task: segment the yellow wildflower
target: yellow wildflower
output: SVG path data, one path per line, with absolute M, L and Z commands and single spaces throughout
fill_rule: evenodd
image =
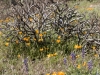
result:
M 65 73 L 61 71 L 60 72 L 59 71 L 57 75 L 65 75 Z
M 43 40 L 42 38 L 37 41 L 41 42 L 43 41 Z
M 40 51 L 43 51 L 43 48 L 40 48 Z
M 0 23 L 4 22 L 2 21 L 4 20 L 0 20 Z
M 94 46 L 91 48 L 94 50 L 96 50 L 96 47 Z
M 50 75 L 50 73 L 45 74 L 48 75 Z
M 20 58 L 20 55 L 18 53 L 17 57 Z
M 30 46 L 30 43 L 26 43 L 27 46 Z
M 80 69 L 81 67 L 80 63 L 78 66 L 77 64 L 77 68 Z
M 5 46 L 8 46 L 10 44 L 7 42 L 6 41 Z
M 78 9 L 78 6 L 73 7 L 76 9 Z
M 7 23 L 10 21 L 8 20 L 3 21 Z
M 56 56 L 57 54 L 58 53 L 54 53 L 53 56 Z
M 35 30 L 36 34 L 38 34 L 40 32 L 37 30 Z
M 49 58 L 53 56 L 53 54 L 48 54 L 47 57 Z
M 33 38 L 34 41 L 36 41 L 36 38 Z
M 60 37 L 62 36 L 58 36 L 58 39 L 62 38 Z
M 42 35 L 44 34 L 39 34 L 40 37 L 44 36 Z
M 10 21 L 10 18 L 7 18 L 3 21 L 7 23 Z
M 77 49 L 81 49 L 83 47 L 80 45 L 75 45 L 74 48 Z
M 55 13 L 53 11 L 50 16 L 50 18 L 54 18 L 55 17 Z
M 59 43 L 62 41 L 58 39 L 57 38 L 56 42 Z
M 86 66 L 86 62 L 83 62 L 83 66 Z
M 23 39 L 25 42 L 26 38 L 26 37 L 24 37 Z
M 28 42 L 30 38 L 28 37 L 24 37 L 23 40 L 27 42 Z
M 18 40 L 15 41 L 17 45 L 19 42 Z
M 53 54 L 50 54 L 50 56 L 53 56 Z
M 93 55 L 96 57 L 98 57 L 98 54 Z
M 83 34 L 86 34 L 88 32 L 84 31 Z
M 34 20 L 30 17 L 29 20 L 31 22 Z
M 63 33 L 64 29 L 60 27 L 60 29 Z
M 22 33 L 22 31 L 20 31 L 17 33 L 21 35 Z
M 74 20 L 74 23 L 78 23 L 78 20 Z
M 50 58 L 51 56 L 52 55 L 48 54 L 47 57 Z
M 89 34 L 92 36 L 93 36 L 93 33 Z
M 74 48 L 77 49 L 78 49 L 78 45 L 75 45 Z
M 86 9 L 89 11 L 93 10 L 93 7 L 90 7 Z
M 39 20 L 41 18 L 40 14 L 36 14 L 36 16 Z
M 27 37 L 25 41 L 29 41 L 29 39 Z
M 83 47 L 81 46 L 80 44 L 78 47 L 79 49 Z
M 76 58 L 79 58 L 80 56 L 81 55 L 77 55 Z

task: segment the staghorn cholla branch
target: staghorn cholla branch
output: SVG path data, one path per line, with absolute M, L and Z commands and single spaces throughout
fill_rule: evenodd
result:
M 48 1 L 48 0 L 43 1 L 43 0 L 40 1 L 36 0 L 23 0 L 23 2 L 18 2 L 17 5 L 11 7 L 12 11 L 12 13 L 10 13 L 10 17 L 12 17 L 14 18 L 14 22 L 13 24 L 5 23 L 4 24 L 7 28 L 7 30 L 9 25 L 10 27 L 8 28 L 14 27 L 12 29 L 12 30 L 9 29 L 8 32 L 9 30 L 7 37 L 10 36 L 11 36 L 12 39 L 11 42 L 14 42 L 16 37 L 21 43 L 25 42 L 23 40 L 24 37 L 30 37 L 30 39 L 33 39 L 33 36 L 36 40 L 36 44 L 40 45 L 38 46 L 45 45 L 43 46 L 48 45 L 46 41 L 39 42 L 38 40 L 40 39 L 39 34 L 44 33 L 42 32 L 47 32 L 48 34 L 47 33 L 44 37 L 43 35 L 43 40 L 46 40 L 48 37 L 51 41 L 53 38 L 53 36 L 61 36 L 62 43 L 61 44 L 63 45 L 67 43 L 73 37 L 78 45 L 82 45 L 86 47 L 88 47 L 84 45 L 88 45 L 90 46 L 96 44 L 94 43 L 98 44 L 100 43 L 99 39 L 100 29 L 99 16 L 94 13 L 91 15 L 88 16 L 91 18 L 87 19 L 85 15 L 86 14 L 79 14 L 75 8 L 74 7 L 72 8 L 68 7 L 66 3 L 63 4 L 63 1 L 59 2 L 58 0 L 54 2 L 53 0 Z M 21 38 L 18 33 L 21 31 L 23 34 L 23 35 Z M 50 41 L 49 41 L 49 44 L 54 44 Z M 38 34 L 37 35 L 36 30 L 38 30 Z

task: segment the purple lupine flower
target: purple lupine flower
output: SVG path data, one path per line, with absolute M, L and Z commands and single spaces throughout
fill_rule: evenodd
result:
M 76 55 L 73 51 L 71 54 L 71 56 L 72 60 L 76 60 Z
M 24 59 L 24 64 L 25 68 L 24 66 L 26 72 L 28 72 L 28 59 L 26 59 L 28 58 Z
M 76 67 L 76 63 L 75 65 L 76 59 L 76 55 L 73 51 L 71 54 L 71 58 L 73 66 L 74 67 Z
M 92 61 L 91 59 L 88 63 L 88 70 L 91 70 L 93 66 Z
M 66 58 L 63 59 L 65 65 L 67 62 Z

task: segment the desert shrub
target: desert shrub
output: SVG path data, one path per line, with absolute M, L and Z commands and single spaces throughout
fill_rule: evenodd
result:
M 3 26 L 6 31 L 4 31 L 6 40 L 5 41 L 5 46 L 10 46 L 10 50 L 8 52 L 11 56 L 12 58 L 17 56 L 18 55 L 22 55 L 25 57 L 29 56 L 33 59 L 37 58 L 41 58 L 47 56 L 51 54 L 51 56 L 57 55 L 56 52 L 62 52 L 66 54 L 70 54 L 72 51 L 76 51 L 77 48 L 79 52 L 80 51 L 84 50 L 89 52 L 90 51 L 89 49 L 93 47 L 94 47 L 94 45 L 98 47 L 98 43 L 99 44 L 96 39 L 100 39 L 96 37 L 100 36 L 99 35 L 98 31 L 99 23 L 98 18 L 95 13 L 93 17 L 91 17 L 91 14 L 89 19 L 86 19 L 84 14 L 79 14 L 75 8 L 74 7 L 76 6 L 73 6 L 73 8 L 67 7 L 69 6 L 65 3 L 59 2 L 50 3 L 43 1 L 35 2 L 31 0 L 26 0 L 22 2 L 20 2 L 16 5 L 11 7 L 10 11 L 12 12 L 10 13 L 9 13 L 7 18 L 3 21 Z M 93 37 L 92 35 L 93 33 Z M 54 53 L 56 54 L 53 54 Z

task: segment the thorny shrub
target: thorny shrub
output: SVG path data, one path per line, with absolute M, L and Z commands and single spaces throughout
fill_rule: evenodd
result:
M 39 1 L 40 2 L 36 1 L 36 2 L 32 0 L 25 0 L 22 2 L 18 2 L 16 6 L 12 5 L 10 9 L 9 10 L 10 13 L 9 13 L 7 18 L 5 20 L 1 21 L 3 26 L 2 27 L 7 30 L 5 32 L 4 30 L 6 40 L 5 41 L 5 46 L 10 46 L 11 50 L 8 50 L 8 53 L 10 53 L 12 58 L 12 56 L 15 57 L 18 55 L 24 55 L 25 57 L 29 56 L 33 59 L 37 58 L 41 58 L 48 55 L 49 54 L 55 53 L 60 51 L 61 52 L 68 54 L 72 51 L 76 51 L 76 49 L 80 49 L 77 51 L 81 51 L 85 50 L 85 52 L 91 52 L 91 51 L 95 53 L 96 52 L 99 50 L 99 44 L 100 46 L 99 39 L 99 33 L 100 29 L 99 24 L 99 19 L 97 15 L 93 13 L 94 14 L 89 15 L 90 18 L 87 19 L 85 15 L 86 14 L 79 14 L 75 8 L 74 8 L 76 5 L 73 6 L 73 8 L 67 7 L 69 6 L 65 3 L 59 2 L 52 2 Z M 92 49 L 96 49 L 95 52 L 93 51 L 92 50 Z

